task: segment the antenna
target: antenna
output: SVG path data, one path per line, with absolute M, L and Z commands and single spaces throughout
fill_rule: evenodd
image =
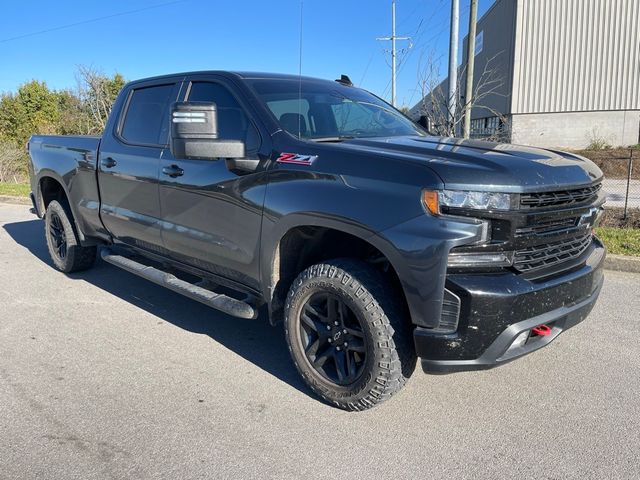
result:
M 376 40 L 383 41 L 391 41 L 392 47 L 391 51 L 392 61 L 391 67 L 392 71 L 391 86 L 392 84 L 392 95 L 391 102 L 394 107 L 396 106 L 396 40 L 410 40 L 409 48 L 411 48 L 411 38 L 409 37 L 396 35 L 396 0 L 392 0 L 392 35 L 389 37 L 382 37 L 376 38 Z
M 298 139 L 301 139 L 301 130 L 302 108 L 302 59 L 303 25 L 303 0 L 300 0 L 300 21 L 299 44 L 299 84 L 298 95 L 299 93 L 298 102 Z

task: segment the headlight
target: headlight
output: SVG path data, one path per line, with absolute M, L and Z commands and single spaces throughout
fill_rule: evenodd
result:
M 425 209 L 432 214 L 437 215 L 441 214 L 441 206 L 445 207 L 465 209 L 488 210 L 508 210 L 516 208 L 517 201 L 517 197 L 511 194 L 506 193 L 486 192 L 465 191 L 447 190 L 425 190 L 422 194 L 422 202 Z
M 483 210 L 510 210 L 512 203 L 512 195 L 505 193 L 485 192 L 442 190 L 438 194 L 440 205 L 455 208 L 482 209 Z

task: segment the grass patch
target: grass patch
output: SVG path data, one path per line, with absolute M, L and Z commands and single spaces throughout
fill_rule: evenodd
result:
M 600 227 L 596 229 L 597 236 L 601 239 L 607 248 L 608 252 L 614 254 L 623 255 L 640 256 L 640 229 L 605 227 Z
M 0 182 L 0 195 L 14 196 L 19 197 L 28 197 L 30 192 L 31 192 L 31 188 L 29 184 L 21 184 Z

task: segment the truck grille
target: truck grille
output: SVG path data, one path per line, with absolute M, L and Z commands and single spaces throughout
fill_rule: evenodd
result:
M 537 237 L 542 237 L 556 234 L 560 232 L 574 228 L 578 225 L 580 217 L 573 216 L 561 219 L 538 223 L 534 225 L 516 228 L 515 233 L 517 237 L 527 236 L 531 235 Z
M 595 200 L 602 186 L 601 184 L 596 184 L 591 186 L 577 189 L 555 191 L 551 192 L 529 193 L 521 195 L 520 200 L 521 207 L 526 208 L 539 208 L 553 206 L 568 206 L 585 202 L 589 202 Z
M 556 265 L 578 257 L 588 248 L 592 241 L 592 232 L 576 237 L 572 237 L 561 241 L 543 244 L 530 247 L 515 252 L 514 261 L 514 267 L 521 272 L 528 272 Z

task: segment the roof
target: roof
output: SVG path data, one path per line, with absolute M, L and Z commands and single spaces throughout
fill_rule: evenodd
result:
M 318 81 L 322 82 L 327 81 L 333 81 L 328 79 L 323 79 L 315 77 L 301 76 L 294 74 L 273 73 L 265 72 L 228 71 L 218 70 L 204 70 L 200 71 L 178 72 L 157 76 L 147 77 L 133 80 L 129 83 L 135 83 L 152 80 L 159 80 L 164 78 L 200 75 L 217 75 L 225 77 L 233 77 L 243 79 L 257 79 L 290 80 L 295 80 L 297 81 L 301 79 L 308 81 Z

